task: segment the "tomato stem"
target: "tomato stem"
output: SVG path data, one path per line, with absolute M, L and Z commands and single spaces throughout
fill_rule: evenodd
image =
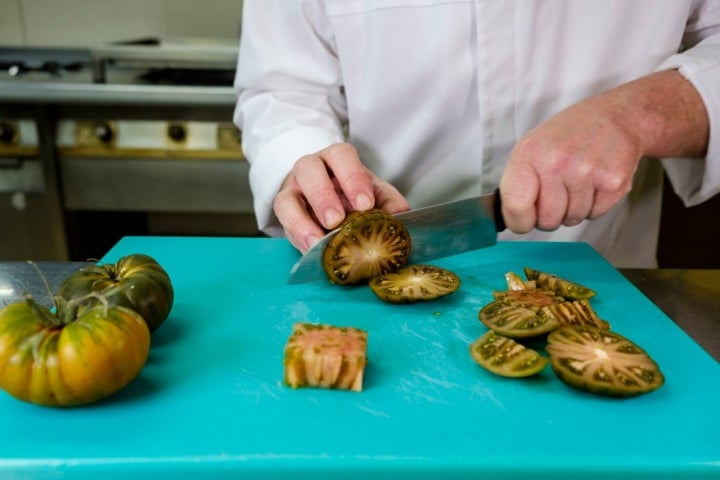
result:
M 33 266 L 37 272 L 41 279 L 48 293 L 48 295 L 51 300 L 53 304 L 53 306 L 57 311 L 57 303 L 53 292 L 45 276 L 40 269 L 36 263 L 31 260 L 28 260 L 27 263 Z
M 88 297 L 93 297 L 95 298 L 102 304 L 103 308 L 103 314 L 106 318 L 108 314 L 108 310 L 110 305 L 108 299 L 103 295 L 97 292 L 93 292 L 89 294 L 88 293 Z
M 78 315 L 78 310 L 82 307 L 91 308 L 95 305 L 86 301 L 94 297 L 102 306 L 103 310 L 103 315 L 107 316 L 110 305 L 108 301 L 104 296 L 97 292 L 91 292 L 81 297 L 75 298 L 70 300 L 66 300 L 61 297 L 57 297 L 58 305 L 57 311 L 61 324 L 65 325 L 74 321 Z
M 25 294 L 24 296 L 27 306 L 32 310 L 34 314 L 43 319 L 44 323 L 52 327 L 59 327 L 65 324 L 64 323 L 61 318 L 57 315 L 51 312 L 46 308 L 38 304 L 30 294 Z

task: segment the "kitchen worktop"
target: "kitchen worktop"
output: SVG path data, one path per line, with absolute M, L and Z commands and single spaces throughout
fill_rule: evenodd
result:
M 503 242 L 493 247 L 436 260 L 435 264 L 453 270 L 463 281 L 457 293 L 435 301 L 409 305 L 385 305 L 366 286 L 344 287 L 323 282 L 289 286 L 286 278 L 298 254 L 284 239 L 236 238 L 126 237 L 100 260 L 109 263 L 133 252 L 151 255 L 167 269 L 176 291 L 175 304 L 168 320 L 153 334 L 150 359 L 138 378 L 119 393 L 95 405 L 71 409 L 46 408 L 24 403 L 0 392 L 0 423 L 9 435 L 0 436 L 0 478 L 126 479 L 228 479 L 232 478 L 361 479 L 466 480 L 479 478 L 503 480 L 638 479 L 717 479 L 720 475 L 720 411 L 714 405 L 720 394 L 720 363 L 626 279 L 635 276 L 638 285 L 648 284 L 647 271 L 619 273 L 587 244 L 563 243 Z M 666 383 L 653 393 L 625 399 L 598 396 L 566 387 L 548 368 L 531 379 L 509 379 L 493 375 L 472 362 L 467 346 L 486 330 L 477 319 L 477 310 L 492 298 L 492 291 L 505 288 L 505 272 L 526 266 L 557 274 L 597 290 L 592 306 L 617 332 L 635 341 L 658 362 Z M 291 389 L 282 383 L 283 347 L 296 321 L 322 322 L 368 330 L 368 359 L 364 388 L 361 393 L 314 389 Z M 666 300 L 685 290 L 691 293 L 704 292 L 705 276 L 696 284 L 672 272 L 663 280 L 686 285 L 653 290 Z M 712 306 L 703 322 L 717 322 L 717 308 Z M 64 274 L 48 275 L 51 284 L 60 281 Z
M 27 103 L 77 104 L 132 105 L 191 105 L 234 106 L 236 99 L 232 87 L 184 86 L 160 85 L 114 85 L 87 83 L 24 82 L 0 82 L 0 102 Z
M 232 87 L 206 86 L 139 85 L 133 84 L 112 84 L 45 82 L 0 82 L 0 103 L 23 103 L 113 105 L 184 105 L 188 106 L 203 105 L 232 107 L 237 102 Z
M 716 269 L 620 269 L 621 273 L 640 290 L 717 360 L 720 362 L 720 270 Z

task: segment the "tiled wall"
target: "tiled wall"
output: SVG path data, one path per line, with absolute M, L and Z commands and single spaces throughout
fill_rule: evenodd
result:
M 133 39 L 150 36 L 161 37 L 204 37 L 239 38 L 242 0 L 0 0 L 0 46 L 85 46 L 108 42 Z

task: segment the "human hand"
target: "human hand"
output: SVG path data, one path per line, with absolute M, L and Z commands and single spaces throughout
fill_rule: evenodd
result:
M 339 143 L 330 146 L 316 153 L 304 156 L 297 161 L 274 200 L 274 211 L 283 228 L 288 239 L 299 250 L 304 253 L 328 231 L 338 226 L 350 211 L 378 208 L 393 214 L 410 209 L 405 199 L 393 186 L 377 177 L 362 164 L 355 148 L 347 143 Z
M 701 157 L 706 154 L 709 138 L 709 119 L 703 100 L 690 82 L 674 69 L 653 73 L 578 103 L 560 112 L 526 134 L 513 149 L 500 183 L 503 215 L 508 228 L 517 233 L 525 233 L 535 227 L 551 231 L 562 225 L 573 226 L 586 219 L 596 219 L 608 212 L 631 188 L 633 176 L 641 158 Z
M 507 166 L 500 183 L 504 218 L 508 228 L 517 233 L 525 233 L 536 227 L 542 230 L 555 230 L 561 225 L 574 226 L 586 219 L 597 219 L 606 213 L 631 189 L 632 178 L 644 151 L 641 138 L 622 115 L 623 108 L 612 99 L 600 96 L 577 104 L 557 114 L 524 135 L 512 150 Z

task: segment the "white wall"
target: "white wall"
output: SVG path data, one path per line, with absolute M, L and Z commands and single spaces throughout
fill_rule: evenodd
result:
M 17 0 L 0 0 L 0 45 L 22 45 L 23 38 L 21 21 L 21 17 L 19 9 L 19 4 Z
M 242 0 L 0 0 L 0 46 L 90 46 L 100 43 L 148 37 L 184 37 L 239 38 Z

